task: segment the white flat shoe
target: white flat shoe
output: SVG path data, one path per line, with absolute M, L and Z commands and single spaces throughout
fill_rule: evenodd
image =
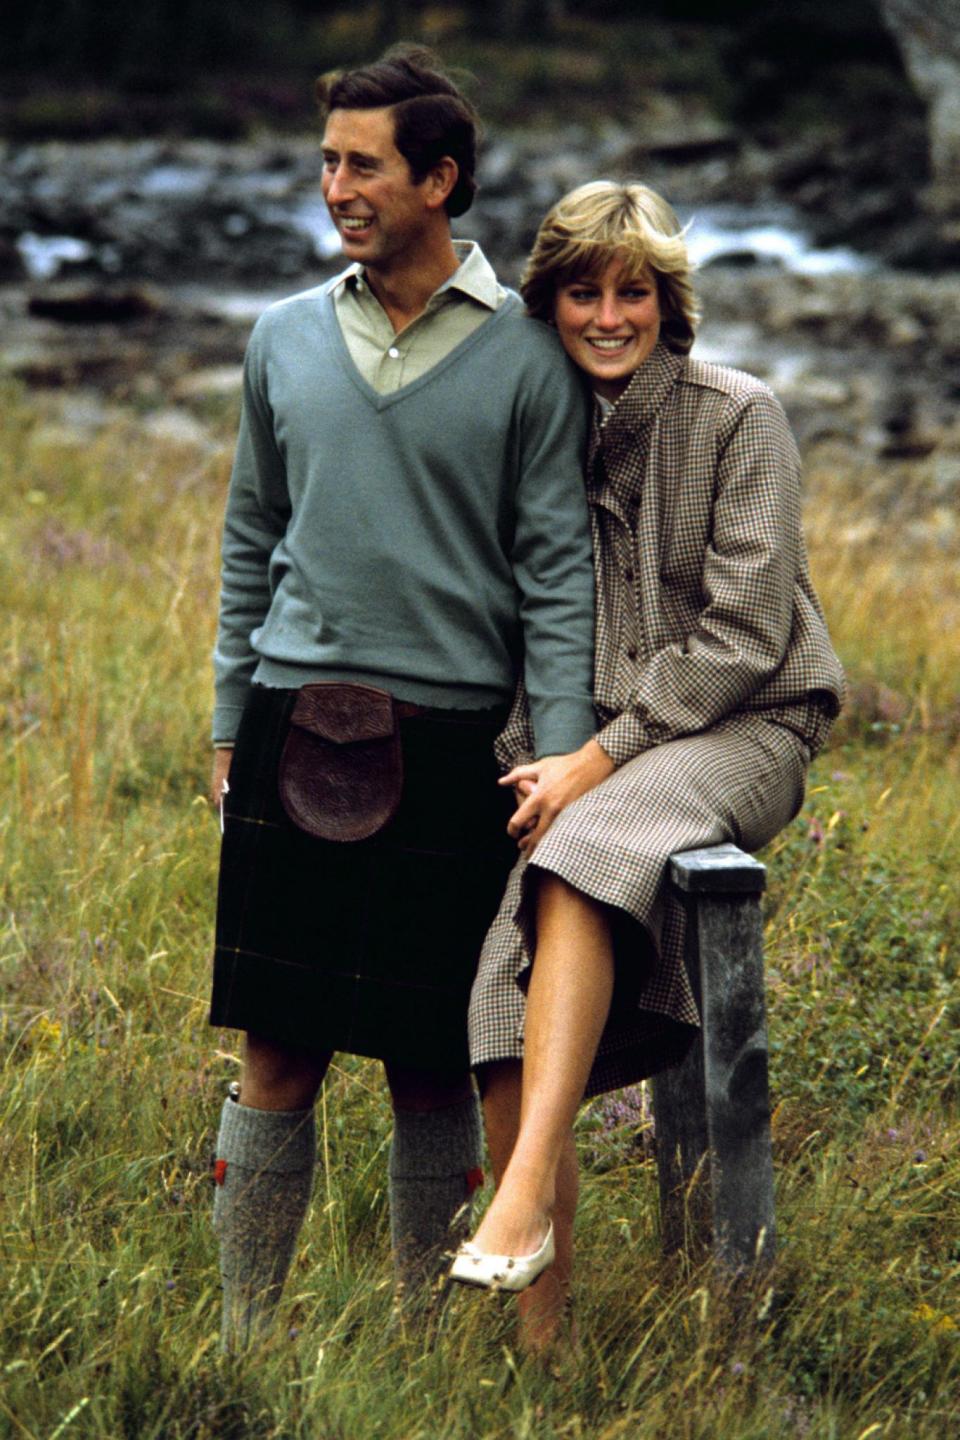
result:
M 529 1255 L 517 1257 L 484 1253 L 471 1242 L 465 1242 L 457 1251 L 450 1272 L 450 1279 L 468 1285 L 493 1290 L 501 1290 L 516 1293 L 528 1288 L 555 1260 L 554 1226 L 550 1221 L 544 1240 L 536 1251 Z

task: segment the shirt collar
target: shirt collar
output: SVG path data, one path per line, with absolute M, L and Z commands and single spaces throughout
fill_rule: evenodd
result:
M 635 428 L 653 417 L 661 407 L 679 376 L 686 357 L 673 351 L 660 339 L 649 356 L 635 372 L 628 386 L 616 402 L 609 420 L 610 425 L 620 422 L 631 428 Z
M 456 290 L 490 310 L 496 310 L 501 302 L 504 294 L 493 269 L 476 242 L 456 239 L 452 243 L 459 262 L 457 270 L 436 290 L 428 303 L 428 308 L 434 306 L 440 297 L 452 290 Z M 345 286 L 355 287 L 358 282 L 365 282 L 364 266 L 357 261 L 324 285 L 325 292 L 330 294 Z
M 437 296 L 450 289 L 457 290 L 490 310 L 495 310 L 501 302 L 503 293 L 493 269 L 476 242 L 468 240 L 453 240 L 453 247 L 459 261 L 458 269 L 438 288 Z

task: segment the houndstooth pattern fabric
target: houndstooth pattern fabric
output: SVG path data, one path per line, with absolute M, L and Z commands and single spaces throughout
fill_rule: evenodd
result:
M 614 927 L 619 989 L 587 1089 L 592 1094 L 652 1074 L 670 1026 L 696 1026 L 700 1021 L 683 962 L 684 914 L 663 884 L 668 857 L 674 852 L 730 841 L 752 850 L 769 841 L 792 817 L 801 805 L 810 750 L 789 728 L 754 715 L 738 715 L 702 734 L 658 745 L 629 761 L 558 815 L 528 864 L 522 860 L 514 867 L 499 913 L 486 938 L 470 1005 L 470 1052 L 473 1065 L 522 1055 L 526 976 L 533 937 L 526 886 L 530 870 L 547 870 L 632 919 L 636 925 Z
M 620 768 L 558 817 L 531 861 L 630 916 L 641 929 L 618 934 L 618 965 L 641 969 L 627 1006 L 615 1002 L 587 1093 L 626 1083 L 648 1072 L 665 1027 L 697 1025 L 699 1019 L 683 966 L 684 912 L 662 886 L 667 858 L 676 851 L 729 840 L 755 849 L 773 837 L 800 807 L 807 763 L 823 743 L 843 696 L 843 678 L 809 574 L 800 521 L 799 456 L 782 409 L 769 388 L 748 375 L 672 354 L 660 343 L 602 424 L 594 426 L 588 470 L 598 605 L 595 687 L 600 743 Z M 532 938 L 522 862 L 515 871 L 484 949 L 471 1004 L 471 1055 L 474 1064 L 522 1055 L 523 983 Z M 531 755 L 532 740 L 521 691 L 497 747 L 503 764 Z

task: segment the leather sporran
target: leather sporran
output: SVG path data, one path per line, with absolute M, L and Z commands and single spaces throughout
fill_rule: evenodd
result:
M 372 837 L 390 821 L 398 808 L 402 789 L 402 756 L 395 701 L 387 691 L 361 684 L 321 682 L 301 686 L 291 715 L 290 730 L 281 756 L 278 778 L 279 796 L 292 823 L 316 838 L 342 842 L 359 841 Z

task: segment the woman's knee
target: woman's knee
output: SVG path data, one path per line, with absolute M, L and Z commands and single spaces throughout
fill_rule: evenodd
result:
M 609 906 L 586 893 L 556 874 L 545 871 L 537 876 L 536 907 L 536 921 L 538 938 L 550 933 L 575 936 L 578 943 L 594 940 L 605 945 L 609 943 L 612 913 Z

